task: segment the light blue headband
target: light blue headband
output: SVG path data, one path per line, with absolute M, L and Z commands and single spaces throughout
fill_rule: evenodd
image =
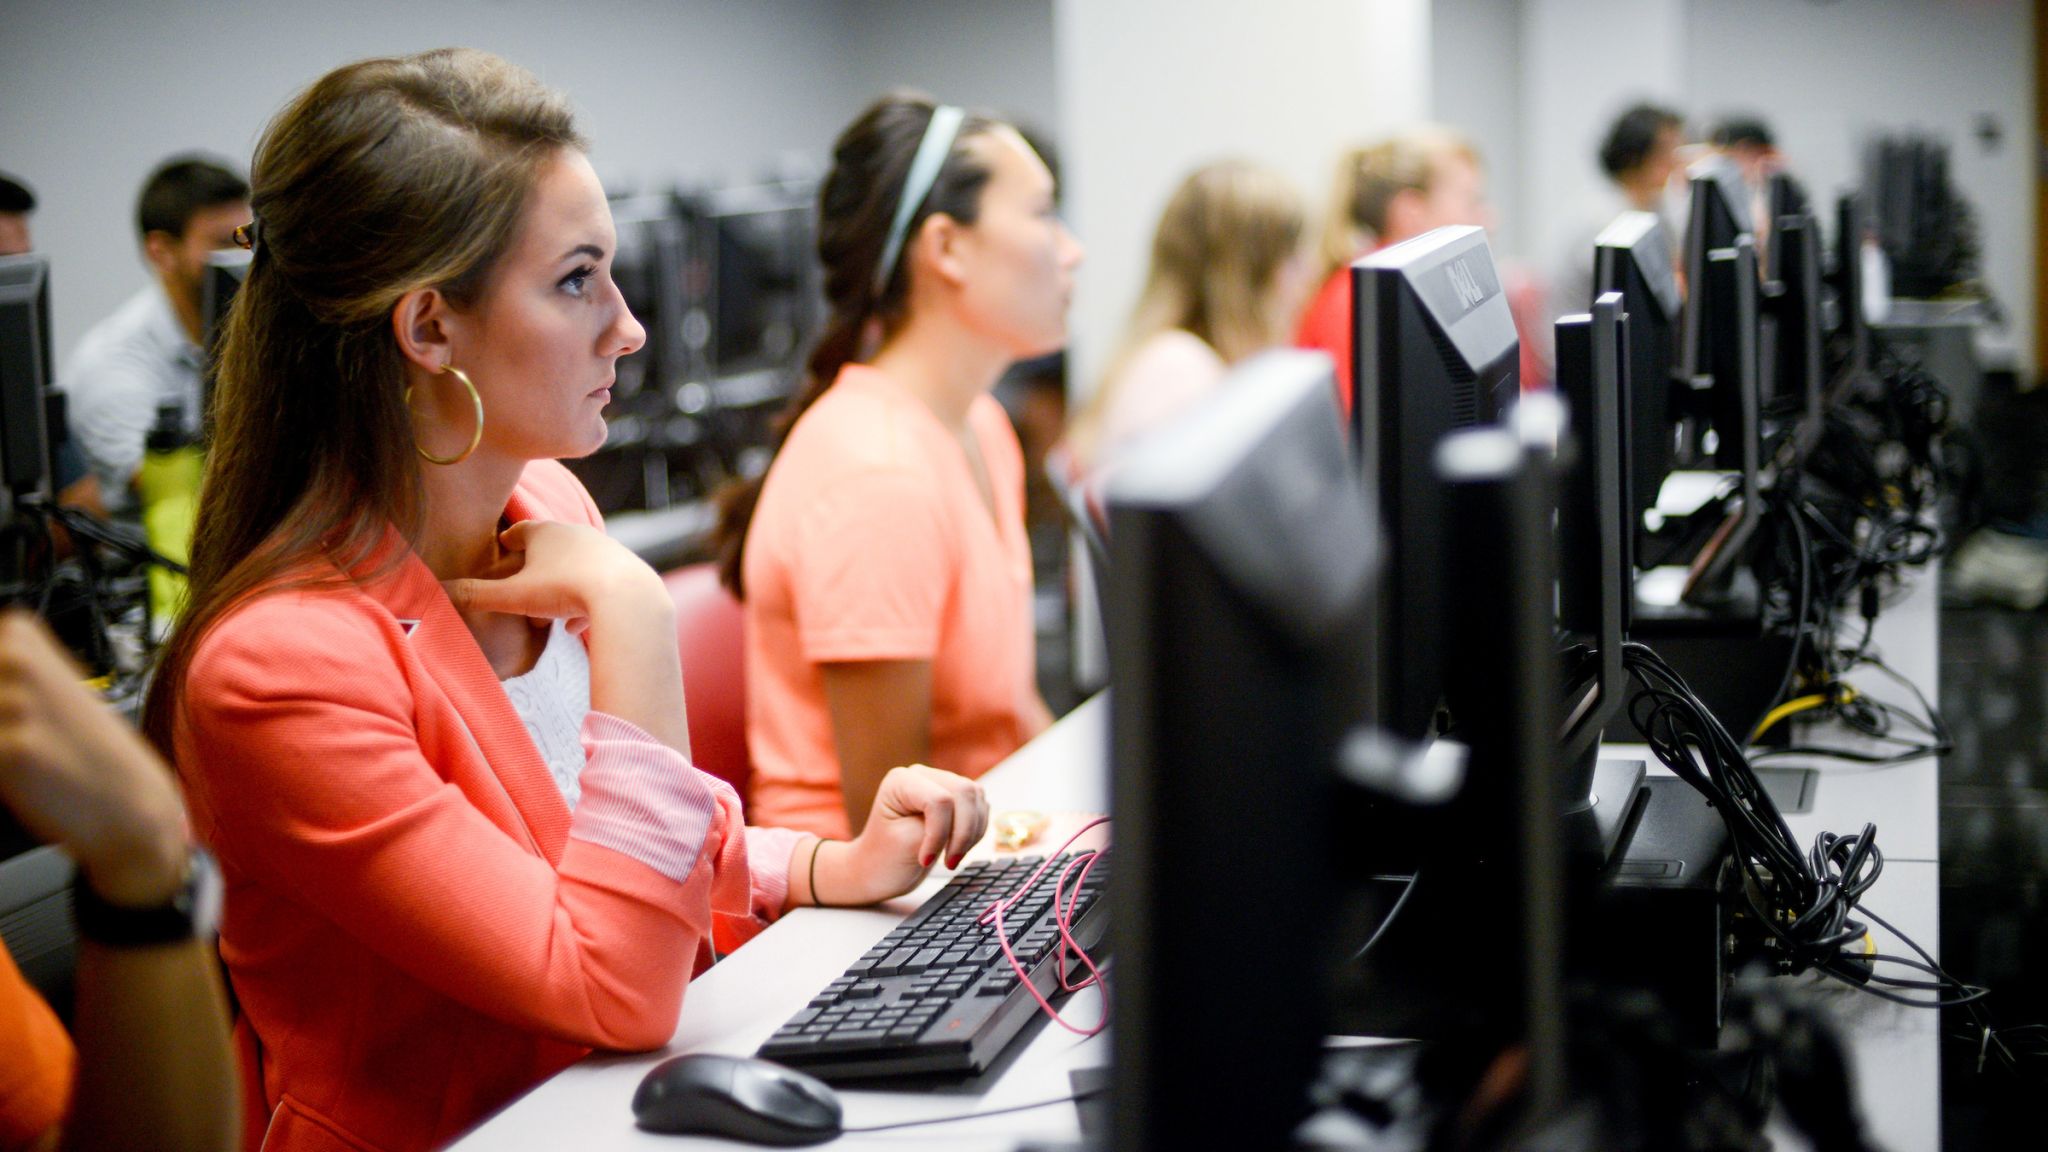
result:
M 949 105 L 940 105 L 934 109 L 907 174 L 902 192 L 875 276 L 872 295 L 877 299 L 881 297 L 896 266 L 911 218 L 928 195 L 952 147 L 965 116 L 961 108 Z

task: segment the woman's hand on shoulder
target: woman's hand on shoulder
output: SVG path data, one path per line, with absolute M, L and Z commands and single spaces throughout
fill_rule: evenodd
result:
M 641 622 L 647 610 L 672 607 L 660 577 L 631 551 L 594 527 L 551 521 L 521 521 L 499 534 L 506 553 L 503 575 L 449 580 L 443 586 L 458 611 L 498 613 L 567 621 L 572 632 L 582 632 L 598 614 L 631 612 Z
M 864 905 L 897 896 L 915 887 L 941 857 L 952 867 L 984 836 L 989 820 L 989 805 L 981 785 L 957 774 L 920 765 L 893 769 L 883 778 L 862 833 L 849 842 L 820 844 L 815 896 L 832 905 Z

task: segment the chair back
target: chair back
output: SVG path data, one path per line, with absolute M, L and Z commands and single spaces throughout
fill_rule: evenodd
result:
M 719 583 L 716 564 L 701 562 L 672 571 L 663 576 L 675 606 L 693 763 L 699 768 L 730 783 L 746 799 L 751 773 L 746 727 L 744 607 Z

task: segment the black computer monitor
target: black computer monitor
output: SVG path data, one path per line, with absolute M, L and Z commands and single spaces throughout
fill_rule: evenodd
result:
M 1771 325 L 1770 352 L 1759 365 L 1768 382 L 1760 382 L 1759 395 L 1777 414 L 1795 421 L 1792 434 L 1802 455 L 1818 437 L 1823 414 L 1826 378 L 1824 374 L 1821 283 L 1821 246 L 1816 219 L 1804 211 L 1778 216 L 1771 251 L 1771 275 L 1763 290 Z
M 1555 324 L 1558 391 L 1565 401 L 1572 446 L 1559 477 L 1557 527 L 1559 542 L 1558 626 L 1568 637 L 1597 651 L 1597 671 L 1584 698 L 1568 699 L 1563 752 L 1568 763 L 1596 750 L 1601 731 L 1619 710 L 1625 684 L 1622 656 L 1633 598 L 1633 537 L 1627 529 L 1625 440 L 1628 396 L 1623 387 L 1626 343 L 1631 335 L 1618 292 L 1599 295 L 1591 312 L 1560 317 Z
M 610 203 L 618 239 L 612 274 L 630 311 L 645 329 L 648 338 L 641 349 L 619 361 L 614 397 L 624 402 L 647 390 L 659 397 L 650 408 L 666 409 L 693 374 L 694 357 L 686 332 L 687 317 L 693 304 L 685 282 L 689 237 L 688 224 L 674 196 L 653 194 L 613 199 Z M 631 410 L 632 404 L 621 404 L 621 411 Z
M 1860 378 L 1869 366 L 1869 339 L 1863 304 L 1864 288 L 1862 254 L 1868 223 L 1863 198 L 1856 193 L 1844 193 L 1836 202 L 1834 269 L 1828 280 L 1833 299 L 1833 323 L 1829 325 L 1829 371 L 1834 374 L 1847 373 L 1853 378 Z
M 201 417 L 203 427 L 210 429 L 212 425 L 212 396 L 218 368 L 219 347 L 231 305 L 248 274 L 253 253 L 247 250 L 232 248 L 211 252 L 201 282 L 201 344 L 205 357 L 205 367 L 202 375 Z
M 1630 211 L 1616 218 L 1595 240 L 1595 294 L 1619 293 L 1627 320 L 1626 409 L 1628 419 L 1626 484 L 1631 528 L 1641 525 L 1643 514 L 1656 505 L 1660 488 L 1672 469 L 1676 432 L 1673 425 L 1674 356 L 1682 306 L 1668 234 L 1656 214 Z
M 0 257 L 0 483 L 12 497 L 50 494 L 50 443 L 46 422 L 46 391 L 52 367 L 49 323 L 48 262 L 38 254 Z
M 1742 423 L 1741 379 L 1746 377 L 1755 388 L 1754 337 L 1749 354 L 1739 362 L 1730 360 L 1736 345 L 1723 339 L 1732 325 L 1753 324 L 1753 302 L 1750 319 L 1714 314 L 1715 306 L 1736 307 L 1706 288 L 1713 253 L 1734 248 L 1738 239 L 1752 235 L 1745 185 L 1731 163 L 1718 158 L 1695 168 L 1691 181 L 1690 211 L 1683 257 L 1687 283 L 1680 349 L 1679 375 L 1687 387 L 1686 419 L 1691 432 L 1679 446 L 1685 463 L 1696 465 L 1708 456 L 1716 468 L 1739 468 L 1743 448 L 1735 432 Z
M 1439 620 L 1450 608 L 1442 542 L 1443 486 L 1434 469 L 1434 447 L 1451 431 L 1489 421 L 1519 392 L 1517 333 L 1482 228 L 1444 227 L 1369 256 L 1352 265 L 1355 305 L 1352 437 L 1364 482 L 1375 492 L 1388 535 L 1389 556 L 1378 626 L 1372 641 L 1375 717 L 1387 731 L 1414 740 L 1433 731 L 1443 693 L 1444 652 L 1435 635 Z
M 1810 204 L 1808 196 L 1802 184 L 1788 172 L 1773 172 L 1767 179 L 1766 192 L 1766 204 L 1773 225 L 1784 217 L 1810 214 Z
M 1757 382 L 1757 280 L 1755 250 L 1748 235 L 1740 235 L 1733 246 L 1708 253 L 1701 280 L 1691 289 L 1690 299 L 1698 304 L 1699 329 L 1689 336 L 1710 372 L 1693 378 L 1697 388 L 1703 379 L 1712 400 L 1713 462 L 1738 474 L 1737 502 L 1728 508 L 1722 525 L 1693 560 L 1684 596 L 1696 605 L 1718 598 L 1743 557 L 1761 516 L 1761 420 Z
M 822 283 L 815 254 L 816 185 L 806 181 L 721 189 L 706 196 L 702 208 L 709 233 L 704 252 L 710 263 L 709 361 L 722 393 L 718 402 L 730 406 L 751 405 L 782 398 L 800 374 L 802 356 L 823 315 Z
M 1633 522 L 1627 496 L 1631 449 L 1629 347 L 1635 331 L 1619 293 L 1599 294 L 1590 312 L 1562 317 L 1555 324 L 1557 389 L 1566 406 L 1569 443 L 1557 475 L 1558 580 L 1557 627 L 1573 660 L 1564 688 L 1560 754 L 1563 773 L 1560 790 L 1565 812 L 1573 817 L 1575 845 L 1597 851 L 1603 863 L 1621 846 L 1644 772 L 1636 761 L 1601 761 L 1598 754 L 1605 729 L 1620 715 L 1629 694 L 1622 653 L 1632 621 L 1635 567 Z
M 1325 985 L 1341 954 L 1332 914 L 1343 854 L 1363 832 L 1341 826 L 1337 758 L 1341 741 L 1369 712 L 1364 665 L 1378 552 L 1371 499 L 1358 481 L 1339 423 L 1328 357 L 1281 350 L 1242 363 L 1210 400 L 1135 445 L 1107 483 L 1111 576 L 1104 592 L 1114 680 L 1110 727 L 1115 848 L 1112 1142 L 1123 1149 L 1279 1146 L 1303 1114 L 1327 1025 Z M 1256 914 L 1258 961 L 1233 976 L 1218 968 L 1218 959 Z M 1228 1107 L 1189 1109 L 1188 1100 L 1228 1100 Z

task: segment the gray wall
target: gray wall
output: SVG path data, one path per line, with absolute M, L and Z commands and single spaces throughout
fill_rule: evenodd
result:
M 1691 108 L 1706 117 L 1741 108 L 1759 108 L 1772 124 L 1793 169 L 1819 198 L 1860 183 L 1860 146 L 1872 131 L 1914 129 L 1937 133 L 1950 143 L 1951 176 L 1980 213 L 1986 276 L 1994 293 L 2006 306 L 2021 364 L 2033 365 L 2033 260 L 2036 243 L 2031 159 L 2035 152 L 2033 93 L 2033 8 L 2030 0 L 1847 0 L 1829 5 L 1788 4 L 1778 0 L 1694 0 L 1685 29 Z M 1990 117 L 2003 128 L 2002 144 L 1989 150 L 1974 137 L 1977 118 Z
M 1055 17 L 1057 74 L 1070 220 L 1090 253 L 1079 274 L 1072 316 L 1073 388 L 1091 392 L 1139 291 L 1157 216 L 1182 176 L 1202 163 L 1231 156 L 1267 163 L 1293 178 L 1307 199 L 1311 220 L 1317 220 L 1340 150 L 1422 114 L 1428 105 L 1429 0 L 1176 0 L 1058 0 Z
M 921 89 L 944 101 L 988 107 L 1050 134 L 1057 124 L 1056 89 L 1053 73 L 1053 0 L 845 0 L 851 24 L 847 56 L 854 70 L 850 83 L 871 88 L 852 93 L 857 101 L 900 84 Z
M 1523 228 L 1516 191 L 1523 184 L 1523 98 L 1521 86 L 1521 21 L 1518 0 L 1434 0 L 1430 9 L 1430 117 L 1465 131 L 1484 158 L 1489 195 L 1494 203 L 1497 222 L 1491 242 L 1497 253 L 1520 257 Z
M 1545 267 L 1586 223 L 1581 218 L 1601 185 L 1594 150 L 1610 119 L 1635 98 L 1658 98 L 1686 111 L 1700 128 L 1730 110 L 1754 110 L 1772 123 L 1793 170 L 1823 203 L 1857 182 L 1861 143 L 1876 129 L 1938 131 L 1952 144 L 1953 176 L 1981 214 L 1988 281 L 2007 309 L 2021 363 L 2032 364 L 2033 185 L 2027 162 L 2036 144 L 2032 123 L 2032 5 L 2025 0 L 1568 0 L 1432 0 L 1432 114 L 1469 130 L 1489 154 L 1492 193 L 1502 222 L 1498 248 Z M 1975 138 L 1976 121 L 1985 115 L 2003 127 L 2002 145 L 1988 150 Z M 1511 73 L 1514 99 L 1499 95 Z
M 533 70 L 576 101 L 599 174 L 618 189 L 683 180 L 746 180 L 791 160 L 820 166 L 837 131 L 869 97 L 895 83 L 918 83 L 951 100 L 1018 109 L 1052 121 L 1051 0 L 967 0 L 941 5 L 904 0 L 590 0 L 568 7 L 552 0 L 356 0 L 340 5 L 319 0 L 153 0 L 149 4 L 90 0 L 6 0 L 5 34 L 0 36 L 0 167 L 28 178 L 43 203 L 33 222 L 39 247 L 52 257 L 54 330 L 60 375 L 82 331 L 147 281 L 132 223 L 134 196 L 147 170 L 170 152 L 205 148 L 245 165 L 264 122 L 288 97 L 327 69 L 354 58 L 460 43 L 495 51 Z

